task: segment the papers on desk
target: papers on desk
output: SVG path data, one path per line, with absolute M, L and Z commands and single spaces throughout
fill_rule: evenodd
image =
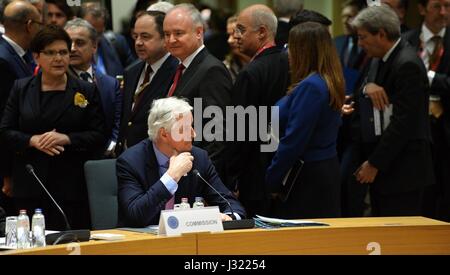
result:
M 117 228 L 120 230 L 129 231 L 131 232 L 146 233 L 157 235 L 158 235 L 158 230 L 159 226 L 157 225 L 150 225 L 150 226 L 142 228 Z
M 256 215 L 256 218 L 254 218 L 256 227 L 263 228 L 269 228 L 290 227 L 296 227 L 317 226 L 329 226 L 328 224 L 314 221 L 302 220 L 290 220 L 282 219 L 270 218 L 262 216 Z

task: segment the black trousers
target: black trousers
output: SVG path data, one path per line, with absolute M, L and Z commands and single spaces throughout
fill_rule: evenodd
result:
M 299 177 L 293 188 L 289 197 L 285 203 L 278 200 L 274 202 L 273 209 L 276 217 L 288 219 L 315 218 L 336 218 L 341 216 L 341 191 L 339 171 L 339 162 L 337 157 L 327 160 L 312 162 L 305 162 Z
M 383 195 L 376 192 L 371 189 L 370 194 L 371 198 L 372 216 L 377 217 L 402 216 L 422 216 L 422 208 L 423 188 L 413 191 L 395 194 Z

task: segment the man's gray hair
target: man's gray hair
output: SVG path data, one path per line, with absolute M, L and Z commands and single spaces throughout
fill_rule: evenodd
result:
M 387 35 L 387 38 L 391 41 L 395 41 L 399 38 L 401 34 L 400 25 L 400 21 L 397 14 L 389 7 L 386 4 L 381 6 L 373 6 L 365 9 L 360 12 L 356 17 L 351 24 L 355 28 L 360 28 L 364 29 L 373 35 L 378 33 L 382 29 L 384 29 Z
M 175 97 L 166 98 L 155 100 L 152 104 L 148 118 L 148 135 L 151 140 L 156 141 L 160 129 L 163 128 L 170 132 L 172 127 L 177 121 L 179 117 L 189 113 L 193 110 L 193 107 L 189 104 L 187 100 Z
M 88 32 L 89 34 L 89 38 L 93 41 L 91 42 L 97 43 L 98 35 L 98 34 L 94 27 L 87 21 L 83 19 L 79 18 L 75 18 L 67 22 L 64 28 L 66 30 L 77 28 L 85 28 Z
M 162 12 L 167 14 L 174 6 L 172 3 L 168 2 L 158 2 L 151 5 L 147 8 L 147 11 L 157 11 Z
M 305 0 L 274 0 L 274 9 L 276 13 L 279 17 L 290 17 L 299 11 L 303 9 L 304 1 Z
M 254 29 L 256 29 L 263 25 L 267 26 L 268 29 L 270 34 L 274 37 L 276 36 L 278 23 L 277 18 L 273 12 L 271 10 L 267 9 L 255 9 L 251 14 L 252 22 Z
M 193 5 L 188 3 L 182 3 L 184 4 L 179 4 L 175 6 L 170 10 L 166 13 L 169 13 L 177 9 L 181 9 L 189 13 L 189 15 L 190 15 L 194 25 L 196 27 L 203 26 L 201 27 L 205 26 L 205 24 L 201 16 L 201 14 L 199 10 Z

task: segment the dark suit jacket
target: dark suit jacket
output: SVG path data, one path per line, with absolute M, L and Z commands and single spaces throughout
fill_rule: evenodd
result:
M 277 47 L 282 48 L 288 43 L 290 27 L 289 23 L 278 19 L 277 31 L 275 40 Z
M 143 92 L 143 96 L 133 113 L 132 108 L 134 100 L 134 96 L 140 76 L 145 67 L 145 62 L 142 61 L 130 67 L 125 71 L 124 84 L 124 92 L 122 114 L 120 125 L 119 140 L 116 152 L 119 154 L 125 149 L 123 147 L 126 140 L 128 148 L 138 143 L 148 137 L 148 128 L 147 121 L 151 105 L 154 100 L 165 97 L 171 84 L 178 64 L 178 60 L 170 55 L 167 60 L 163 63 L 161 67 L 153 78 L 151 82 Z
M 450 147 L 450 27 L 447 27 L 444 39 L 444 54 L 442 58 L 434 79 L 431 85 L 430 93 L 433 95 L 439 95 L 444 109 L 443 119 L 444 123 L 445 134 L 447 142 L 447 146 Z M 418 53 L 421 44 L 420 39 L 421 29 L 414 29 L 404 34 L 404 37 L 416 50 Z
M 92 158 L 92 152 L 103 145 L 105 141 L 104 126 L 104 118 L 98 93 L 92 84 L 69 77 L 64 99 L 59 106 L 61 112 L 51 121 L 41 121 L 40 114 L 41 73 L 37 76 L 18 80 L 14 85 L 0 127 L 0 139 L 14 152 L 12 176 L 13 194 L 15 198 L 38 198 L 44 195 L 42 190 L 28 173 L 25 168 L 26 164 L 30 164 L 34 166 L 36 172 L 56 199 L 66 200 L 81 200 L 86 194 L 83 168 L 84 162 Z M 69 136 L 71 144 L 65 147 L 65 151 L 59 156 L 51 157 L 29 146 L 30 139 L 33 135 L 45 133 L 54 129 Z M 74 105 L 74 97 L 77 92 L 83 94 L 89 103 L 85 109 Z
M 125 64 L 121 61 L 120 57 L 113 45 L 103 36 L 100 39 L 98 45 L 98 54 L 102 56 L 106 71 L 107 74 L 115 78 L 118 75 L 123 75 L 125 68 L 133 63 L 134 59 L 126 41 L 124 37 L 116 34 L 116 42 L 120 47 L 124 49 L 124 51 L 128 57 L 128 58 Z
M 12 47 L 4 38 L 0 36 L 0 73 L 1 77 L 0 94 L 0 119 L 9 97 L 10 91 L 16 79 L 27 77 L 32 75 L 32 71 L 23 61 L 17 54 Z
M 26 77 L 32 75 L 32 71 L 23 61 L 17 54 L 8 42 L 0 35 L 0 76 L 1 80 L 0 91 L 0 122 L 9 97 L 11 89 L 13 85 L 15 80 Z M 0 176 L 10 174 L 10 166 L 9 159 L 5 158 L 0 158 Z M 0 145 L 0 155 L 4 155 L 8 154 L 5 147 Z M 0 186 L 3 186 L 2 182 L 0 182 Z M 1 176 L 0 179 L 2 181 Z
M 224 64 L 214 57 L 204 48 L 194 59 L 193 61 L 183 74 L 179 83 L 174 93 L 174 96 L 187 98 L 194 107 L 194 98 L 201 98 L 203 101 L 203 110 L 209 106 L 217 106 L 225 110 L 225 106 L 230 105 L 230 93 L 232 86 L 232 81 L 229 73 Z M 223 169 L 223 155 L 225 147 L 224 143 L 215 141 L 211 142 L 201 141 L 194 144 L 208 151 L 209 155 L 214 163 L 220 174 Z M 201 129 L 196 129 L 199 138 Z M 204 126 L 207 120 L 203 120 Z
M 368 159 L 371 164 L 380 170 L 371 187 L 380 194 L 389 194 L 405 192 L 416 190 L 433 182 L 433 176 L 430 146 L 430 132 L 428 120 L 428 81 L 425 67 L 415 51 L 402 40 L 385 64 L 380 65 L 374 82 L 384 88 L 393 107 L 393 113 L 389 125 L 383 133 L 378 143 L 369 145 L 374 148 L 369 155 Z
M 130 148 L 121 155 L 117 161 L 118 194 L 119 206 L 119 224 L 123 226 L 142 227 L 154 224 L 158 224 L 161 210 L 165 210 L 165 205 L 172 196 L 165 186 L 160 180 L 159 167 L 151 141 L 147 139 Z M 182 197 L 188 198 L 189 202 L 193 202 L 197 196 L 202 196 L 210 206 L 218 205 L 222 213 L 232 212 L 227 203 L 216 193 L 196 176 L 191 172 L 187 176 L 182 178 L 178 184 L 178 188 L 175 194 L 175 202 L 180 202 Z M 245 218 L 245 211 L 238 201 L 234 198 L 230 191 L 224 186 L 217 174 L 214 167 L 209 158 L 207 152 L 194 146 L 191 153 L 194 157 L 193 169 L 197 169 L 204 178 L 229 201 L 234 212 Z
M 107 137 L 108 138 L 107 145 L 111 141 L 117 142 L 119 133 L 121 112 L 122 112 L 122 101 L 123 97 L 119 84 L 118 80 L 108 75 L 103 74 L 96 69 L 95 76 L 96 85 L 100 94 L 103 109 L 105 117 L 105 122 Z
M 122 108 L 122 97 L 123 97 L 119 84 L 118 80 L 108 75 L 102 73 L 93 66 L 93 70 L 95 70 L 95 83 L 100 94 L 101 101 L 104 114 L 105 118 L 105 123 L 107 138 L 106 146 L 108 146 L 111 141 L 117 142 L 118 138 L 120 124 L 120 120 Z M 79 76 L 74 69 L 70 66 L 69 73 L 74 77 L 80 79 Z
M 232 93 L 232 105 L 245 107 L 252 106 L 267 106 L 269 111 L 271 106 L 275 106 L 275 103 L 287 93 L 287 89 L 289 82 L 289 68 L 287 54 L 276 48 L 270 48 L 265 50 L 246 66 L 239 74 L 234 85 Z M 227 186 L 234 189 L 237 184 L 239 187 L 241 197 L 247 200 L 261 200 L 266 194 L 264 189 L 265 183 L 265 174 L 273 155 L 272 153 L 260 153 L 261 140 L 254 142 L 234 142 L 229 144 L 227 151 L 228 162 L 227 169 Z M 246 129 L 250 128 L 247 120 L 246 125 Z M 266 119 L 270 123 L 270 117 Z

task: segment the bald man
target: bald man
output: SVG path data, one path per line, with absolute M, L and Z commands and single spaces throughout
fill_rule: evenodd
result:
M 277 18 L 271 9 L 264 5 L 254 5 L 245 9 L 239 14 L 234 36 L 242 53 L 252 57 L 252 61 L 239 73 L 232 91 L 232 105 L 245 107 L 250 106 L 273 106 L 282 96 L 286 94 L 289 76 L 287 55 L 279 48 L 275 47 L 275 37 L 277 29 Z M 260 153 L 261 139 L 257 142 L 234 142 L 228 147 L 227 184 L 228 188 L 239 192 L 241 201 L 251 217 L 255 214 L 267 214 L 270 207 L 267 198 L 264 179 L 267 168 L 271 160 L 271 153 Z M 250 129 L 250 124 L 246 120 L 246 129 Z M 271 118 L 266 118 L 269 123 Z
M 27 51 L 34 36 L 40 29 L 42 24 L 40 12 L 31 4 L 25 1 L 14 1 L 7 5 L 4 11 L 3 23 L 5 30 L 5 34 L 0 37 L 0 74 L 1 78 L 0 93 L 0 121 L 6 104 L 12 87 L 16 79 L 27 77 L 32 75 L 31 56 Z M 4 147 L 0 144 L 0 186 L 3 181 L 1 177 L 9 175 L 9 155 Z M 6 177 L 0 196 L 0 201 L 6 201 L 1 197 L 4 193 L 10 196 L 9 182 Z M 8 208 L 5 204 L 5 209 L 8 210 Z

